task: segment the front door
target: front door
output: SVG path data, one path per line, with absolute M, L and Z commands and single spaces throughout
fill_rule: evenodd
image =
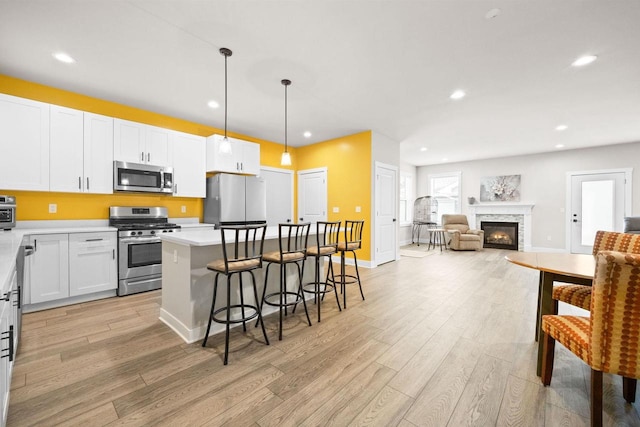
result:
M 626 196 L 628 191 L 626 175 L 626 171 L 604 171 L 600 173 L 571 173 L 571 202 L 570 215 L 571 253 L 582 253 L 591 254 L 596 231 L 600 230 L 609 231 L 622 231 L 624 219 L 628 203 Z
M 327 221 L 327 168 L 320 169 L 304 170 L 298 172 L 298 216 L 299 222 L 307 222 L 314 223 L 318 221 Z
M 375 201 L 376 208 L 375 217 L 376 222 L 375 239 L 375 260 L 377 265 L 396 260 L 397 237 L 396 239 L 397 227 L 396 215 L 397 197 L 397 168 L 393 166 L 379 163 L 376 162 Z

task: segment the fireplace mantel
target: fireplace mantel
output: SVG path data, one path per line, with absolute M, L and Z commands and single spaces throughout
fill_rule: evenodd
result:
M 477 216 L 481 215 L 484 216 L 490 215 L 501 216 L 507 216 L 512 215 L 523 219 L 523 230 L 520 230 L 524 239 L 524 247 L 520 248 L 530 252 L 532 245 L 532 225 L 531 217 L 534 203 L 498 203 L 485 203 L 468 205 L 470 224 L 476 224 L 476 228 L 480 228 L 480 224 L 478 224 Z

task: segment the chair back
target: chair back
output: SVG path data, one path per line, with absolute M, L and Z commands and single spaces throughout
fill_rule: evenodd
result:
M 361 248 L 362 236 L 364 225 L 365 220 L 346 220 L 344 230 L 344 241 L 346 245 L 347 250 L 355 250 Z
M 306 259 L 307 242 L 310 229 L 310 223 L 295 224 L 291 223 L 281 223 L 279 226 L 279 254 L 281 262 L 290 258 L 301 259 Z
M 597 230 L 593 248 L 593 255 L 595 255 L 601 251 L 613 251 L 640 254 L 640 235 L 607 231 L 598 231 Z
M 337 248 L 339 236 L 341 221 L 331 222 L 321 221 L 316 222 L 316 240 L 317 248 L 322 248 L 331 247 L 335 250 Z
M 458 214 L 442 214 L 442 227 L 448 231 L 452 230 L 456 230 L 462 233 L 466 233 L 470 229 L 466 215 Z
M 225 274 L 236 271 L 246 271 L 262 267 L 262 260 L 264 241 L 267 225 L 257 225 L 225 226 L 220 227 L 222 239 L 222 246 L 224 262 L 224 270 Z
M 623 228 L 624 233 L 636 234 L 640 234 L 640 216 L 636 216 L 634 217 L 625 217 L 624 220 L 624 230 Z
M 589 351 L 592 368 L 599 371 L 615 374 L 630 378 L 640 378 L 640 255 L 636 254 L 608 251 L 596 254 L 596 267 L 593 285 L 591 305 L 590 327 L 591 331 Z

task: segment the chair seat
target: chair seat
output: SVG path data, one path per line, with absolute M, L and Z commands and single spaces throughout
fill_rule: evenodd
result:
M 337 248 L 338 251 L 356 250 L 361 248 L 361 243 L 359 242 L 339 242 Z
M 459 236 L 459 240 L 462 241 L 480 241 L 480 236 L 476 234 L 460 233 Z
M 567 303 L 585 310 L 590 310 L 591 302 L 592 287 L 590 286 L 571 284 L 564 285 L 556 285 L 553 289 L 552 298 L 555 300 Z
M 279 251 L 271 252 L 263 255 L 263 260 L 267 262 L 276 263 L 286 263 L 300 261 L 304 260 L 305 256 L 305 252 L 293 252 L 285 253 L 281 255 Z
M 586 363 L 590 365 L 589 339 L 590 327 L 590 320 L 588 317 L 559 315 L 544 315 L 542 321 L 542 330 L 579 357 Z
M 236 272 L 254 269 L 260 266 L 260 259 L 241 259 L 237 260 L 229 261 L 229 272 Z M 214 271 L 225 273 L 225 261 L 222 259 L 219 260 L 215 260 L 207 264 L 207 268 Z
M 326 255 L 328 255 L 333 254 L 337 252 L 336 248 L 333 246 L 321 246 L 318 250 L 318 246 L 312 246 L 307 249 L 307 254 L 311 256 Z

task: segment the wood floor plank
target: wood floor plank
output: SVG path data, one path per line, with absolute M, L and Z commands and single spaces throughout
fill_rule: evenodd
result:
M 545 390 L 541 383 L 534 383 L 509 375 L 497 422 L 497 426 L 530 427 L 544 427 L 545 423 L 544 415 L 545 411 Z
M 411 398 L 390 387 L 386 387 L 376 395 L 357 417 L 348 424 L 351 426 L 359 426 L 372 425 L 389 426 L 398 424 L 413 402 Z
M 479 358 L 478 362 L 460 399 L 447 425 L 454 426 L 484 426 L 496 424 L 500 406 L 504 393 L 510 367 L 510 363 L 493 357 L 482 354 Z

